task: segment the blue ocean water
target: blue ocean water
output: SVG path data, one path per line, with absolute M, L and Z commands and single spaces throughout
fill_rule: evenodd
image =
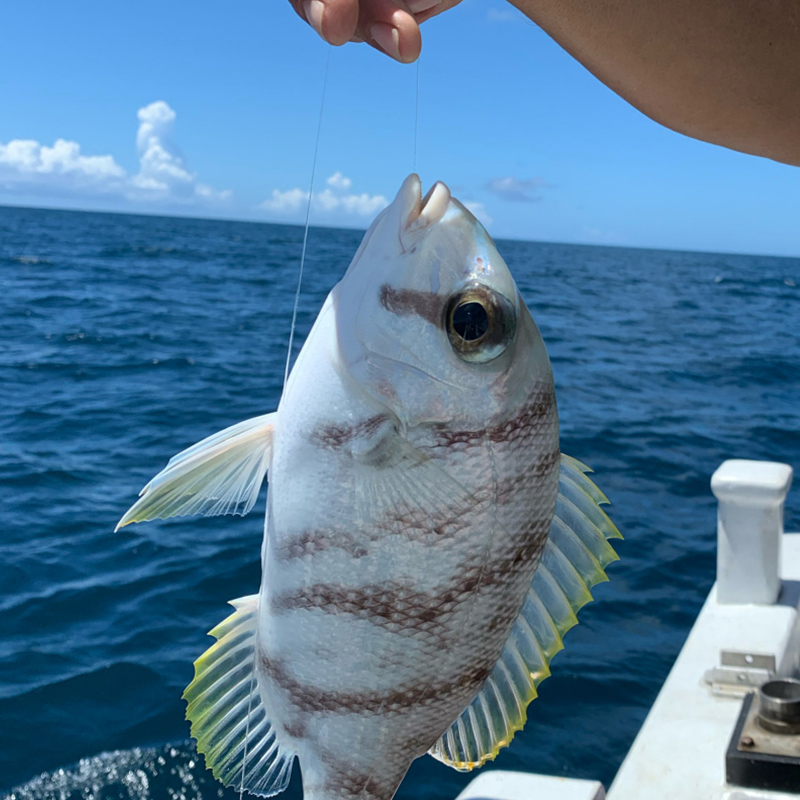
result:
M 112 531 L 141 488 L 177 451 L 234 422 L 273 410 L 280 395 L 302 234 L 298 227 L 216 221 L 0 208 L 0 790 L 16 798 L 196 798 L 236 796 L 219 788 L 192 749 L 180 694 L 193 675 L 192 662 L 212 641 L 204 634 L 227 614 L 226 601 L 257 590 L 262 515 L 149 523 Z M 715 509 L 708 478 L 728 456 L 800 463 L 800 260 L 500 241 L 499 245 L 548 344 L 557 383 L 564 451 L 594 466 L 597 482 L 613 502 L 611 514 L 626 537 L 608 583 L 599 586 L 531 708 L 527 727 L 490 767 L 612 780 L 714 579 Z M 343 273 L 361 238 L 357 231 L 312 229 L 297 328 L 301 342 L 329 289 Z M 428 758 L 415 762 L 397 798 L 452 799 L 469 779 Z M 787 529 L 800 528 L 800 490 L 789 495 Z M 301 797 L 296 774 L 286 799 Z

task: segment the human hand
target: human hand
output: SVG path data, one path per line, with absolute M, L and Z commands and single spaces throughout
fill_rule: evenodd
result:
M 424 21 L 458 4 L 459 0 L 290 0 L 297 14 L 303 19 L 326 41 L 333 45 L 342 45 L 349 41 L 367 43 L 400 62 L 410 63 L 417 59 L 421 50 L 421 36 L 419 25 Z

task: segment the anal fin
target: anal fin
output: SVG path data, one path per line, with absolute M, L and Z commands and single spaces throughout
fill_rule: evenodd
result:
M 195 677 L 182 695 L 187 702 L 187 718 L 191 723 L 191 733 L 197 742 L 197 748 L 205 757 L 207 766 L 223 784 L 261 796 L 272 796 L 284 790 L 289 783 L 294 755 L 283 750 L 267 717 L 254 671 L 255 663 L 258 597 L 254 595 L 231 601 L 236 611 L 209 633 L 218 640 L 195 663 Z
M 497 663 L 473 701 L 429 751 L 432 756 L 460 771 L 468 771 L 493 759 L 525 724 L 528 704 L 536 697 L 538 684 L 550 675 L 549 664 L 556 653 L 563 648 L 563 636 L 577 621 L 577 611 L 592 599 L 590 589 L 607 578 L 604 568 L 618 557 L 609 543 L 608 538 L 621 538 L 618 530 L 600 507 L 607 499 L 586 475 L 589 469 L 574 459 L 562 455 L 558 502 L 545 549 L 522 608 Z

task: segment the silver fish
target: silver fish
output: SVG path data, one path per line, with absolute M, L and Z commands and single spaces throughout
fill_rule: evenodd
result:
M 608 501 L 586 476 L 588 468 L 560 453 L 554 382 L 544 343 L 508 269 L 485 230 L 440 182 L 422 199 L 419 178 L 413 174 L 371 226 L 342 281 L 331 291 L 292 370 L 277 411 L 234 426 L 177 455 L 147 486 L 120 524 L 187 514 L 248 513 L 268 471 L 269 486 L 260 593 L 233 601 L 235 612 L 210 633 L 218 640 L 196 663 L 195 678 L 185 692 L 193 737 L 220 781 L 266 797 L 286 788 L 295 756 L 299 758 L 307 800 L 390 800 L 413 760 L 427 752 L 458 770 L 468 770 L 493 758 L 524 724 L 527 708 L 576 615 L 616 554 L 606 539 L 620 535 L 599 505 Z

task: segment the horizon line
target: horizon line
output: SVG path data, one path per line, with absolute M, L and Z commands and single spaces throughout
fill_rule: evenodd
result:
M 26 204 L 14 205 L 0 200 L 0 210 L 6 209 L 85 214 L 102 214 L 122 216 L 163 218 L 259 225 L 272 225 L 305 229 L 305 224 L 301 222 L 290 222 L 240 217 L 206 216 L 194 214 L 183 214 L 178 211 L 142 211 L 68 207 Z M 675 247 L 640 246 L 632 245 L 585 242 L 572 242 L 538 239 L 527 239 L 502 236 L 492 237 L 494 241 L 579 247 L 684 253 L 691 254 L 777 258 L 789 260 L 800 260 L 800 254 L 792 255 L 773 253 L 687 249 Z M 369 227 L 359 227 L 318 223 L 311 223 L 308 227 L 329 230 L 338 230 L 365 233 Z

